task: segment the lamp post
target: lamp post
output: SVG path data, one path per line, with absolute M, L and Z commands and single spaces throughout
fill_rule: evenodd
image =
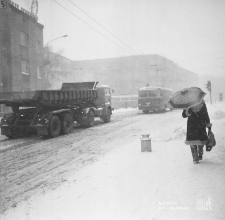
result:
M 61 36 L 57 38 L 51 40 L 46 44 L 45 49 L 47 47 L 49 43 L 58 39 L 65 37 L 69 36 L 68 35 L 65 35 Z
M 47 42 L 46 46 L 43 48 L 45 48 L 43 56 L 44 57 L 48 47 L 49 43 L 51 43 L 51 42 L 61 38 L 67 37 L 69 35 L 64 35 L 59 37 L 58 37 L 49 41 L 50 42 Z
M 43 55 L 43 63 L 42 61 L 43 65 L 43 69 L 45 65 L 45 56 L 49 43 L 51 43 L 51 42 L 61 38 L 67 37 L 69 35 L 64 35 L 62 36 L 61 36 L 51 40 L 48 42 L 47 43 L 45 47 L 45 49 Z M 46 83 L 44 84 L 47 84 L 47 78 L 48 80 L 49 71 L 46 76 Z

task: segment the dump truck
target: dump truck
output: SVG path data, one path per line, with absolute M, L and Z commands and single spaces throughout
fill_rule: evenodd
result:
M 20 92 L 6 92 L 0 93 L 0 103 L 10 107 L 12 111 L 3 115 L 0 126 L 1 128 L 1 134 L 6 136 L 9 138 L 19 138 L 24 136 L 31 132 L 36 132 L 37 135 L 41 136 L 56 137 L 62 134 L 67 134 L 71 132 L 75 122 L 83 126 L 90 127 L 94 126 L 95 117 L 99 117 L 106 123 L 110 122 L 113 109 L 111 105 L 111 88 L 107 85 L 102 85 L 97 82 L 77 82 L 75 83 L 63 83 L 61 89 L 57 90 L 40 90 Z

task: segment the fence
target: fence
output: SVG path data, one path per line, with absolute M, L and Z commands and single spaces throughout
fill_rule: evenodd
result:
M 112 96 L 112 105 L 114 109 L 125 108 L 131 107 L 134 108 L 138 107 L 138 97 L 137 95 L 133 95 L 127 96 L 129 95 L 125 95 L 123 96 Z

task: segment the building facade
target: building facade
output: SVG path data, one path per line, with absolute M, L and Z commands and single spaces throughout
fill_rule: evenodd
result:
M 177 64 L 170 60 L 166 58 L 159 55 L 154 54 L 152 55 L 130 56 L 124 57 L 104 59 L 84 61 L 73 61 L 76 63 L 75 66 L 80 68 L 83 72 L 83 76 L 88 76 L 89 80 L 95 80 L 101 83 L 109 84 L 114 90 L 116 95 L 133 95 L 137 94 L 138 89 L 147 85 L 152 86 L 157 86 L 170 88 L 175 91 L 186 87 L 193 86 L 198 86 L 198 76 L 197 74 L 178 66 Z
M 51 65 L 51 72 L 48 77 L 49 88 L 56 89 L 64 82 L 96 81 L 103 84 L 108 84 L 115 91 L 114 95 L 137 95 L 138 89 L 147 85 L 164 87 L 173 89 L 175 91 L 187 87 L 194 86 L 198 86 L 198 75 L 188 70 L 178 66 L 176 63 L 164 57 L 157 55 L 144 55 L 140 56 L 132 56 L 113 58 L 91 60 L 75 61 L 70 60 L 62 56 L 58 56 L 59 60 L 57 65 Z M 53 63 L 55 59 L 52 56 L 49 63 Z
M 38 89 L 42 89 L 43 87 L 44 78 L 42 69 L 43 36 L 43 28 L 45 27 L 37 22 L 37 17 L 27 11 L 11 1 L 10 0 L 8 9 L 1 9 L 0 14 L 0 53 L 1 57 L 0 62 L 0 92 L 19 91 L 26 91 Z M 1 112 L 3 108 L 1 105 Z

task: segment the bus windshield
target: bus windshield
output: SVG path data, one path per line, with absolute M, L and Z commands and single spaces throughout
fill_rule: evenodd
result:
M 148 97 L 158 97 L 159 91 L 157 90 L 150 90 L 152 91 L 148 91 Z
M 157 90 L 149 90 L 147 91 L 139 91 L 139 97 L 158 97 L 159 93 L 159 91 Z

